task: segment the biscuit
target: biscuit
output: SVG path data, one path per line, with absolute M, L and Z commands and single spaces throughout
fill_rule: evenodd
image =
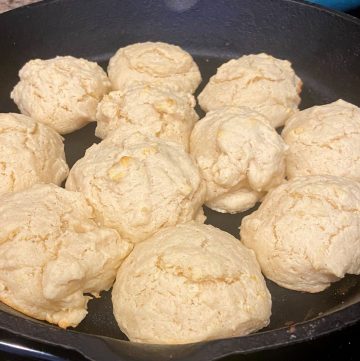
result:
M 309 176 L 296 178 L 278 187 L 266 195 L 258 210 L 243 219 L 241 226 L 241 240 L 248 247 L 254 250 L 264 275 L 281 286 L 294 290 L 310 292 L 318 292 L 327 288 L 330 284 L 344 277 L 346 273 L 355 274 L 360 274 L 360 183 L 344 178 L 329 176 Z
M 217 211 L 225 213 L 236 213 L 253 207 L 263 196 L 265 192 L 283 182 L 285 175 L 285 156 L 287 147 L 281 138 L 263 115 L 245 107 L 228 107 L 209 112 L 195 126 L 191 136 L 191 153 L 197 161 L 207 186 L 207 192 L 205 202 L 207 206 Z
M 63 328 L 77 326 L 87 314 L 87 303 L 90 298 L 87 294 L 91 294 L 97 297 L 101 291 L 109 289 L 112 285 L 118 268 L 132 248 L 131 244 L 123 241 L 115 230 L 98 225 L 94 220 L 93 211 L 80 193 L 67 191 L 55 185 L 38 184 L 27 190 L 9 194 L 2 196 L 0 204 L 0 301 L 29 316 L 56 324 Z
M 70 133 L 84 126 L 95 119 L 96 108 L 103 95 L 110 91 L 110 83 L 105 73 L 98 64 L 82 59 L 75 58 L 71 56 L 59 56 L 53 59 L 43 60 L 39 59 L 31 60 L 24 65 L 19 73 L 20 81 L 14 88 L 10 95 L 22 113 L 42 123 L 49 125 L 61 134 Z
M 26 116 L 13 113 L 0 113 L 0 195 L 5 193 L 22 190 L 28 188 L 37 183 L 53 183 L 59 185 L 66 179 L 69 171 L 65 158 L 63 139 L 59 134 L 49 127 L 37 122 Z
M 119 49 L 109 61 L 108 70 L 108 75 L 114 90 L 125 90 L 140 84 L 149 84 L 166 86 L 178 91 L 194 93 L 201 81 L 201 75 L 199 70 L 191 55 L 178 46 L 160 42 L 143 42 L 129 45 Z
M 190 133 L 198 117 L 194 109 L 196 102 L 193 96 L 189 93 L 175 92 L 166 88 L 148 85 L 136 87 L 128 91 L 114 91 L 105 96 L 98 106 L 96 115 L 97 125 L 95 135 L 103 139 L 114 132 L 120 125 L 125 126 L 131 124 L 139 130 L 146 128 L 150 135 L 180 143 L 188 150 Z
M 330 104 L 314 107 L 301 111 L 289 119 L 282 133 L 283 138 L 289 146 L 289 150 L 286 158 L 287 178 L 291 179 L 298 176 L 317 175 L 323 174 L 346 177 L 360 182 L 360 108 L 353 105 L 342 100 L 339 100 Z
M 268 325 L 271 312 L 271 298 L 253 252 L 245 247 L 233 236 L 212 226 L 191 222 L 162 230 L 149 239 L 138 245 L 119 269 L 112 293 L 114 315 L 122 331 L 134 342 L 161 344 L 180 344 L 245 335 Z
M 209 82 L 201 93 L 198 98 L 201 107 L 205 112 L 227 106 L 247 106 L 259 112 L 267 117 L 273 127 L 281 127 L 289 117 L 298 111 L 298 106 L 300 102 L 299 95 L 301 91 L 302 83 L 300 79 L 295 73 L 289 61 L 278 59 L 266 54 L 262 53 L 243 56 L 237 59 L 233 59 L 222 65 L 218 69 L 216 75 L 210 78 Z
M 99 221 L 108 226 L 117 229 L 121 236 L 134 242 L 139 242 L 149 237 L 162 228 L 196 219 L 201 219 L 202 206 L 205 194 L 205 185 L 201 178 L 197 165 L 181 146 L 175 143 L 146 135 L 136 131 L 130 129 L 116 132 L 98 145 L 94 145 L 87 150 L 85 156 L 77 162 L 71 170 L 66 185 L 66 189 L 82 192 L 95 209 Z

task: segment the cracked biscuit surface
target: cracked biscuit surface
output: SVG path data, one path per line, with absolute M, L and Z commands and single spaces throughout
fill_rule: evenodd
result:
M 300 79 L 294 72 L 289 61 L 278 59 L 266 54 L 262 53 L 258 54 L 245 55 L 237 59 L 233 59 L 222 65 L 217 69 L 217 73 L 211 77 L 209 82 L 201 93 L 198 98 L 201 107 L 205 112 L 227 106 L 247 106 L 259 112 L 267 117 L 273 127 L 281 127 L 289 117 L 298 111 L 298 106 L 300 102 L 300 95 L 302 84 Z
M 146 85 L 142 85 L 126 91 L 114 91 L 105 96 L 98 106 L 96 117 L 97 121 L 96 136 L 103 139 L 113 132 L 121 126 L 125 127 L 129 124 L 140 130 L 146 128 L 150 135 L 180 143 L 188 150 L 190 133 L 198 117 L 194 109 L 196 102 L 193 96 L 189 93 L 175 92 L 165 87 Z
M 108 74 L 114 90 L 124 90 L 142 84 L 149 84 L 166 86 L 176 91 L 181 91 L 194 93 L 201 81 L 201 75 L 199 70 L 191 55 L 178 46 L 160 42 L 143 42 L 129 45 L 119 49 L 109 61 Z
M 53 183 L 59 185 L 64 181 L 68 174 L 69 170 L 65 159 L 64 146 L 62 137 L 52 129 L 24 115 L 12 113 L 0 113 L 0 194 L 22 190 L 28 188 L 37 183 Z
M 264 199 L 258 210 L 243 219 L 241 226 L 241 241 L 248 247 L 254 250 L 264 275 L 281 286 L 291 289 L 310 292 L 319 292 L 328 287 L 331 283 L 344 277 L 346 273 L 353 274 L 360 274 L 360 183 L 344 178 L 331 176 L 309 176 L 296 178 L 270 192 Z
M 87 313 L 87 303 L 90 298 L 85 292 L 97 296 L 102 291 L 111 287 L 119 266 L 132 249 L 132 245 L 122 240 L 115 230 L 98 225 L 94 220 L 93 210 L 80 193 L 67 191 L 55 185 L 47 185 L 41 184 L 24 191 L 8 194 L 1 197 L 0 208 L 0 301 L 29 316 L 56 324 L 64 328 L 78 325 Z
M 337 101 L 326 105 L 312 107 L 298 113 L 289 119 L 282 133 L 283 138 L 289 146 L 289 151 L 286 158 L 287 176 L 289 179 L 300 176 L 325 174 L 337 176 L 347 177 L 360 182 L 360 108 L 342 100 Z
M 82 192 L 95 209 L 99 220 L 108 226 L 117 229 L 122 236 L 134 242 L 142 241 L 164 227 L 202 218 L 202 206 L 205 194 L 205 185 L 200 175 L 199 169 L 191 157 L 185 151 L 182 146 L 175 143 L 146 135 L 130 128 L 119 130 L 98 145 L 94 145 L 87 150 L 85 156 L 77 162 L 71 170 L 65 188 Z
M 34 119 L 50 126 L 61 134 L 66 134 L 74 131 L 84 126 L 89 122 L 95 120 L 96 108 L 103 95 L 110 91 L 110 83 L 104 70 L 96 63 L 70 56 L 60 56 L 46 60 L 37 59 L 31 60 L 24 65 L 19 73 L 20 80 L 11 93 L 11 97 L 23 114 L 30 116 Z
M 112 298 L 115 317 L 121 329 L 131 341 L 160 344 L 178 344 L 245 335 L 268 325 L 271 312 L 271 298 L 253 252 L 245 247 L 233 236 L 212 226 L 191 222 L 162 230 L 149 239 L 138 245 L 119 269 L 112 293 Z
M 263 115 L 246 107 L 229 107 L 211 111 L 195 125 L 191 137 L 191 153 L 197 161 L 207 186 L 206 205 L 214 210 L 225 213 L 235 213 L 251 208 L 261 199 L 265 192 L 283 182 L 285 175 L 285 155 L 287 147 L 281 138 Z

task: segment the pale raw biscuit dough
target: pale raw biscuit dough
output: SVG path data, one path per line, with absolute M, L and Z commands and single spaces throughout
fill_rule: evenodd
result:
M 114 90 L 124 90 L 140 84 L 150 84 L 166 86 L 178 91 L 194 93 L 201 81 L 201 75 L 199 70 L 191 55 L 178 46 L 160 42 L 145 42 L 129 45 L 119 49 L 109 61 L 108 74 Z
M 280 186 L 267 195 L 258 210 L 242 220 L 241 228 L 241 239 L 244 244 L 255 251 L 257 258 L 266 277 L 272 280 L 281 286 L 295 290 L 311 292 L 319 292 L 328 287 L 330 283 L 343 278 L 346 273 L 355 274 L 360 274 L 360 183 L 345 178 L 329 176 L 309 176 L 296 178 Z
M 287 147 L 280 136 L 268 122 L 264 116 L 246 107 L 227 107 L 210 112 L 196 124 L 192 133 L 190 145 L 191 153 L 197 161 L 207 185 L 206 206 L 220 212 L 235 213 L 251 208 L 263 195 L 267 191 L 283 182 L 285 175 L 285 156 Z
M 64 328 L 78 325 L 87 313 L 87 302 L 91 298 L 83 293 L 90 293 L 96 296 L 102 291 L 111 288 L 119 266 L 132 249 L 131 244 L 123 241 L 115 230 L 95 224 L 93 211 L 80 193 L 67 191 L 54 185 L 36 185 L 30 189 L 15 193 L 4 195 L 0 202 L 0 300 L 10 306 L 29 316 L 56 324 Z
M 200 105 L 204 111 L 214 110 L 226 106 L 247 106 L 261 113 L 267 117 L 273 127 L 281 127 L 289 117 L 298 111 L 298 106 L 300 102 L 299 95 L 301 91 L 302 83 L 293 70 L 289 61 L 278 59 L 266 54 L 262 53 L 243 56 L 238 59 L 233 59 L 219 67 L 216 74 L 210 80 L 198 98 Z
M 352 180 L 360 181 L 360 108 L 353 105 L 342 100 L 337 101 L 323 106 L 317 106 L 301 111 L 289 119 L 282 133 L 283 138 L 289 146 L 289 150 L 286 161 L 287 171 L 287 177 L 290 179 L 299 176 L 326 174 L 351 178 Z
M 62 137 L 52 129 L 24 115 L 12 113 L 0 113 L 0 195 L 9 192 L 17 191 L 25 189 L 37 183 L 54 183 L 59 185 L 64 181 L 68 174 L 69 170 L 65 159 L 64 146 Z
M 146 127 L 150 134 L 164 139 L 172 140 L 181 144 L 188 150 L 190 133 L 198 117 L 194 109 L 196 102 L 193 96 L 189 93 L 175 92 L 166 88 L 147 85 L 134 88 L 128 91 L 114 91 L 105 96 L 98 106 L 96 117 L 97 121 L 96 136 L 104 139 L 121 125 L 131 124 L 140 130 Z
M 34 119 L 50 126 L 61 134 L 66 134 L 74 131 L 84 126 L 89 122 L 95 120 L 96 108 L 103 95 L 110 91 L 110 83 L 105 72 L 96 63 L 70 56 L 59 56 L 55 58 L 46 60 L 37 59 L 28 61 L 19 72 L 20 82 L 16 85 L 11 94 L 12 98 L 22 113 L 30 116 Z
M 162 228 L 196 219 L 203 220 L 202 209 L 205 193 L 205 184 L 201 178 L 199 170 L 195 163 L 182 147 L 176 143 L 149 136 L 129 130 L 116 132 L 98 145 L 94 145 L 87 150 L 85 156 L 77 162 L 71 170 L 65 188 L 82 192 L 95 209 L 99 220 L 107 226 L 115 228 L 123 237 L 135 242 L 139 242 L 149 237 Z
M 245 247 L 233 236 L 212 226 L 191 222 L 162 230 L 146 241 L 136 246 L 134 250 L 119 269 L 112 293 L 114 315 L 121 329 L 131 341 L 158 344 L 181 344 L 221 338 L 241 336 L 262 328 L 268 325 L 271 312 L 271 298 L 253 252 Z

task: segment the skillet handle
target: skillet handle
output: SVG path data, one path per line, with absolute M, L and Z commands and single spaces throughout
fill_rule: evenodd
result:
M 66 349 L 62 347 L 57 347 L 45 343 L 32 341 L 26 337 L 16 335 L 3 329 L 0 329 L 0 360 L 20 360 L 27 359 L 25 360 L 68 361 L 87 361 L 88 359 L 74 351 Z
M 5 352 L 11 355 L 17 355 L 23 357 L 39 360 L 54 361 L 65 361 L 64 359 L 50 353 L 30 348 L 26 346 L 9 341 L 0 340 L 0 351 Z

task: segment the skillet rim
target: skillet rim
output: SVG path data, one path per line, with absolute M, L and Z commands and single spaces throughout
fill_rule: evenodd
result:
M 167 350 L 191 350 L 191 355 L 186 352 L 185 357 L 189 361 L 213 360 L 233 354 L 246 354 L 264 350 L 270 350 L 283 346 L 292 345 L 307 340 L 312 340 L 360 322 L 360 301 L 351 305 L 304 322 L 296 323 L 294 333 L 290 327 L 282 327 L 277 329 L 260 332 L 240 337 L 215 340 L 194 344 L 166 346 Z M 64 330 L 50 324 L 42 324 L 35 321 L 0 310 L 0 328 L 31 340 L 74 350 L 93 360 L 130 360 L 128 352 L 124 353 L 124 358 L 115 353 L 111 345 L 115 343 L 122 344 L 144 351 L 154 348 L 156 353 L 156 345 L 133 344 L 127 341 L 101 336 L 83 333 L 71 330 Z M 305 1 L 299 0 L 281 0 L 285 2 L 314 9 L 320 13 L 326 13 L 340 18 L 344 21 L 360 26 L 360 20 L 348 14 Z M 45 0 L 31 4 L 0 14 L 0 23 L 3 18 L 21 16 L 38 7 L 44 7 L 63 2 L 65 0 Z M 162 360 L 170 358 L 169 352 Z M 172 357 L 172 360 L 178 360 L 180 356 Z
M 22 337 L 38 342 L 73 350 L 92 360 L 121 361 L 133 360 L 146 361 L 149 353 L 154 355 L 158 361 L 172 360 L 176 361 L 181 359 L 191 361 L 211 361 L 231 355 L 243 355 L 266 350 L 271 350 L 281 347 L 294 345 L 304 341 L 310 341 L 356 324 L 360 321 L 360 301 L 332 313 L 317 317 L 314 319 L 279 328 L 274 330 L 262 331 L 244 336 L 180 345 L 151 345 L 136 343 L 104 336 L 87 334 L 73 330 L 65 330 L 50 324 L 40 323 L 29 318 L 23 318 L 0 310 L 0 328 Z M 142 358 L 128 358 L 130 352 L 127 346 L 136 349 L 138 355 L 142 354 Z M 115 344 L 124 347 L 124 359 L 118 353 L 114 353 Z M 159 347 L 168 351 L 166 355 L 158 356 Z M 181 352 L 185 352 L 186 357 L 182 358 Z M 181 353 L 177 357 L 176 352 Z
M 334 15 L 343 19 L 346 21 L 350 21 L 360 26 L 360 18 L 357 18 L 349 14 L 336 10 L 325 7 L 321 5 L 304 0 L 281 0 L 284 2 L 295 4 L 295 6 L 302 6 L 315 9 L 321 12 L 325 12 L 331 15 Z M 54 3 L 59 3 L 67 0 L 38 0 L 38 2 L 33 3 L 29 4 L 13 9 L 0 13 L 0 22 L 3 17 L 8 16 L 15 16 L 21 13 L 21 12 L 31 10 L 32 8 L 50 6 Z M 69 1 L 75 1 L 71 0 Z

